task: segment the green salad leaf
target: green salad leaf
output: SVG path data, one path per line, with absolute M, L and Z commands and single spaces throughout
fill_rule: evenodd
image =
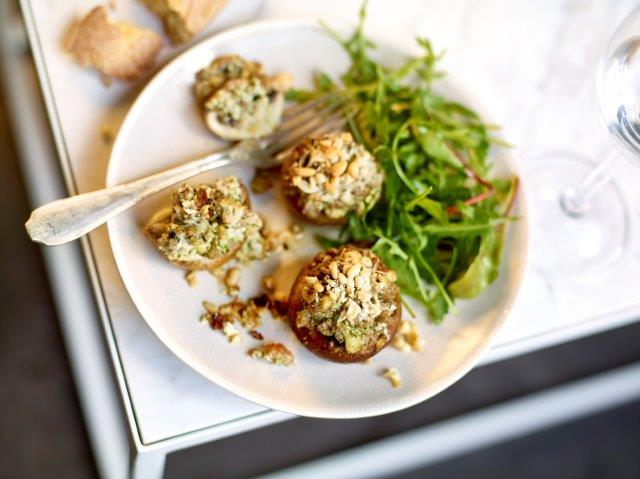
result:
M 410 58 L 398 69 L 390 69 L 373 60 L 369 51 L 376 47 L 363 35 L 366 1 L 361 8 L 359 25 L 351 37 L 344 39 L 325 25 L 330 34 L 343 46 L 351 60 L 351 65 L 341 78 L 341 85 L 322 72 L 316 75 L 313 91 L 291 90 L 286 97 L 291 100 L 304 101 L 335 90 L 355 114 L 349 117 L 348 126 L 355 139 L 365 145 L 376 157 L 386 174 L 382 197 L 365 216 L 351 215 L 338 240 L 320 237 L 321 244 L 328 247 L 355 241 L 368 244 L 397 275 L 401 291 L 425 306 L 432 321 L 439 322 L 454 308 L 454 298 L 472 298 L 481 293 L 498 276 L 505 225 L 517 186 L 517 178 L 489 178 L 490 166 L 487 156 L 492 145 L 505 145 L 492 136 L 493 127 L 484 123 L 475 111 L 437 93 L 432 84 L 444 75 L 436 68 L 441 55 L 435 52 L 428 39 L 416 39 L 423 52 L 419 58 Z

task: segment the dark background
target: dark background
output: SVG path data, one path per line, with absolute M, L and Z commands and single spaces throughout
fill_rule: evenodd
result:
M 28 241 L 23 226 L 30 210 L 23 186 L 4 102 L 0 95 L 0 230 L 2 234 L 0 256 L 0 478 L 82 478 L 97 476 L 91 454 L 38 247 Z M 640 360 L 640 328 L 638 324 L 475 370 L 455 385 L 432 400 L 399 413 L 376 418 L 347 421 L 298 419 L 170 455 L 167 462 L 166 478 L 246 477 L 303 461 L 456 415 L 608 369 Z M 607 412 L 456 458 L 403 476 L 409 478 L 471 478 L 475 477 L 508 478 L 640 478 L 640 401 Z

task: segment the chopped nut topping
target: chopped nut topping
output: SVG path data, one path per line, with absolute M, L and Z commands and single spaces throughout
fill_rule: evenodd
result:
M 275 365 L 286 366 L 291 366 L 294 361 L 294 357 L 290 350 L 280 343 L 268 343 L 256 348 L 249 350 L 249 353 L 252 357 L 266 361 Z
M 363 146 L 355 142 L 349 133 L 331 133 L 318 138 L 308 139 L 293 150 L 290 157 L 291 167 L 283 169 L 283 180 L 298 189 L 302 202 L 304 215 L 312 219 L 324 216 L 335 219 L 341 218 L 351 211 L 363 215 L 379 198 L 381 192 L 383 177 L 382 171 L 375 159 Z
M 338 250 L 332 249 L 317 256 L 307 268 L 305 281 L 309 286 L 301 291 L 302 308 L 296 315 L 296 326 L 300 328 L 310 328 L 315 329 L 325 336 L 333 336 L 350 353 L 355 353 L 365 348 L 373 342 L 389 339 L 388 321 L 391 321 L 396 311 L 397 287 L 387 279 L 387 273 L 381 268 L 380 260 L 369 250 L 347 246 Z
M 388 378 L 393 388 L 398 388 L 402 386 L 401 376 L 396 368 L 387 368 L 382 375 L 387 378 Z

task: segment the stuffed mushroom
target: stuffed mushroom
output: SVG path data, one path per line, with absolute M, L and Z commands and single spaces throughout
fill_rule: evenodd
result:
M 183 184 L 172 194 L 171 209 L 156 214 L 145 228 L 145 232 L 164 256 L 174 265 L 188 269 L 213 269 L 219 267 L 239 252 L 251 234 L 261 228 L 262 222 L 258 215 L 252 211 L 246 189 L 235 176 L 230 176 L 218 179 L 211 183 L 194 186 Z
M 375 158 L 360 144 L 354 141 L 350 133 L 330 133 L 317 138 L 308 139 L 296 147 L 285 161 L 281 173 L 284 194 L 297 212 L 310 221 L 319 224 L 343 224 L 350 213 L 362 215 L 376 203 L 381 194 L 383 179 L 383 172 Z
M 223 139 L 238 140 L 261 137 L 275 130 L 280 121 L 284 105 L 284 92 L 291 82 L 288 74 L 279 74 L 271 77 L 265 74 L 261 65 L 256 62 L 247 61 L 236 55 L 226 55 L 217 58 L 207 67 L 196 73 L 195 96 L 202 108 L 206 124 L 211 131 Z
M 306 348 L 319 356 L 332 361 L 344 363 L 359 362 L 369 358 L 385 347 L 397 331 L 401 316 L 401 306 L 399 289 L 395 283 L 396 276 L 371 250 L 352 246 L 345 246 L 339 249 L 331 249 L 318 255 L 301 270 L 291 290 L 288 314 L 290 325 L 298 338 Z

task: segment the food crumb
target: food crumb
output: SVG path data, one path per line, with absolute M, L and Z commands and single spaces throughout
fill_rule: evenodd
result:
M 190 288 L 196 287 L 198 283 L 197 274 L 195 270 L 190 270 L 192 271 L 188 271 L 185 275 L 185 279 Z
M 234 266 L 227 269 L 220 267 L 208 271 L 219 283 L 226 294 L 231 297 L 237 297 L 240 291 L 239 283 L 240 275 L 240 268 Z
M 410 351 L 418 352 L 422 351 L 424 346 L 425 341 L 421 338 L 418 327 L 415 322 L 408 320 L 402 320 L 401 324 L 397 332 L 392 341 L 392 346 L 397 349 L 403 352 L 412 352 Z
M 240 269 L 237 267 L 231 267 L 226 271 L 224 279 L 224 284 L 226 291 L 229 296 L 237 296 L 239 293 L 239 289 Z
M 388 378 L 393 388 L 397 388 L 401 387 L 402 384 L 400 375 L 397 369 L 395 368 L 387 368 L 382 375 L 387 378 Z
M 373 363 L 374 362 L 373 358 L 370 357 L 361 362 L 364 365 L 369 365 Z
M 222 329 L 223 333 L 227 338 L 230 343 L 235 344 L 241 342 L 242 338 L 241 334 L 231 321 L 224 321 Z
M 112 144 L 115 135 L 113 129 L 110 125 L 104 124 L 100 127 L 100 132 L 102 140 L 105 145 L 109 145 Z
M 274 276 L 267 275 L 262 278 L 261 285 L 263 290 L 268 294 L 272 294 L 275 290 L 275 281 L 273 277 Z
M 255 171 L 254 176 L 250 183 L 251 191 L 256 194 L 264 193 L 270 190 L 273 186 L 274 182 L 274 178 L 272 173 L 265 169 L 260 168 L 256 168 Z
M 261 359 L 274 365 L 287 366 L 291 366 L 294 361 L 293 353 L 285 346 L 281 343 L 268 343 L 259 347 L 249 350 L 249 355 L 257 359 Z
M 203 301 L 203 306 L 211 323 L 218 318 L 223 318 L 223 320 L 233 323 L 237 322 L 243 327 L 248 330 L 252 330 L 258 328 L 261 324 L 261 314 L 266 308 L 266 304 L 263 305 L 259 298 L 253 298 L 246 301 L 241 301 L 236 298 L 231 301 L 221 305 L 217 305 L 209 301 Z
M 263 340 L 264 338 L 264 337 L 259 331 L 255 330 L 250 330 L 249 333 L 249 335 L 253 338 L 257 340 Z

